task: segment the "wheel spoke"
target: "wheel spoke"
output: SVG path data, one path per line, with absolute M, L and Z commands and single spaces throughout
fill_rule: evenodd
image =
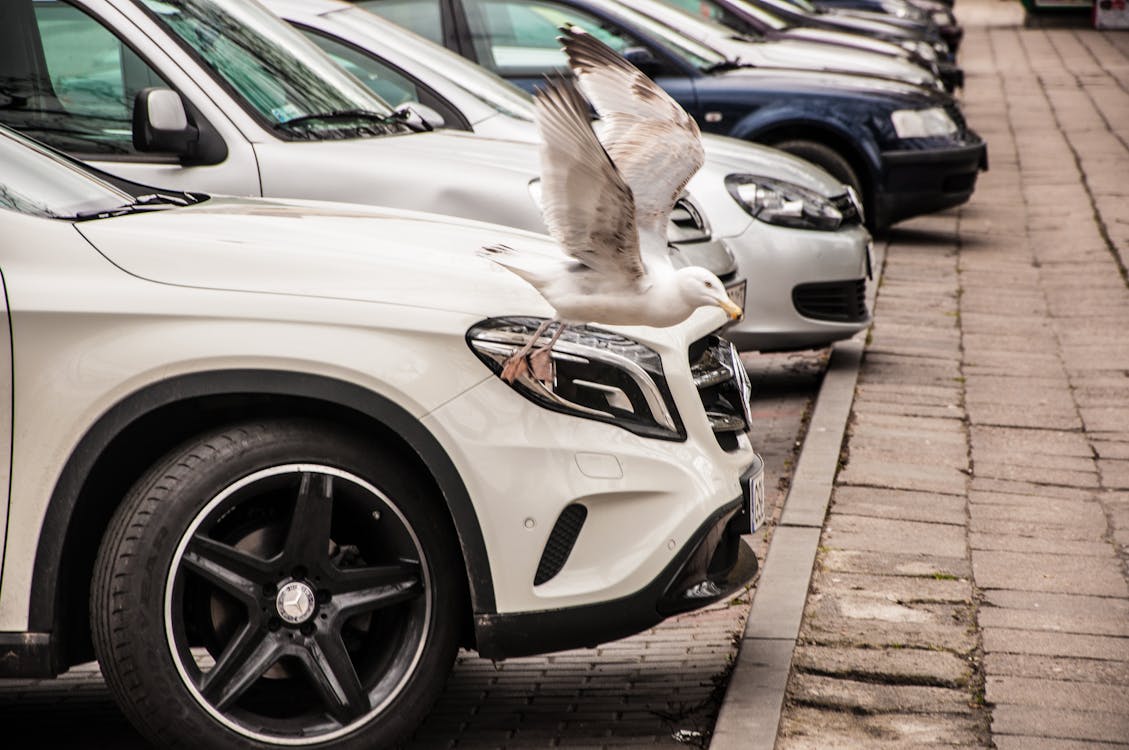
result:
M 333 477 L 327 474 L 303 473 L 293 515 L 284 545 L 284 554 L 288 564 L 309 566 L 317 564 L 328 558 L 333 504 Z
M 218 657 L 214 666 L 204 677 L 200 686 L 201 693 L 216 709 L 223 710 L 233 703 L 283 655 L 283 645 L 279 637 L 272 633 L 267 633 L 247 623 Z
M 419 596 L 423 591 L 420 566 L 416 563 L 402 563 L 394 565 L 376 566 L 367 568 L 339 571 L 330 588 L 333 594 L 332 605 L 338 617 L 348 616 L 389 606 Z
M 370 702 L 362 687 L 351 658 L 338 632 L 321 633 L 311 639 L 301 658 L 306 667 L 315 688 L 322 697 L 327 711 L 342 724 L 348 724 L 369 710 Z
M 263 583 L 272 580 L 267 562 L 231 546 L 202 535 L 196 535 L 191 540 L 182 558 L 182 563 L 188 568 L 251 606 L 255 606 L 260 588 Z

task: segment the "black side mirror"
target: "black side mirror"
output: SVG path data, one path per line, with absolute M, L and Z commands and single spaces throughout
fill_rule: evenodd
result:
M 149 87 L 139 90 L 135 98 L 132 122 L 133 147 L 142 152 L 166 153 L 179 157 L 183 163 L 200 164 L 217 164 L 227 157 L 227 147 L 216 132 L 209 127 L 199 128 L 194 122 L 179 94 L 169 88 Z
M 649 77 L 653 77 L 660 74 L 662 68 L 661 64 L 655 57 L 652 51 L 645 47 L 628 47 L 623 50 L 622 55 L 625 59 L 636 67 L 642 72 Z
M 403 114 L 409 123 L 417 122 L 428 129 L 437 129 L 446 126 L 445 120 L 439 112 L 432 108 L 419 102 L 412 101 L 401 104 L 395 107 L 395 112 Z

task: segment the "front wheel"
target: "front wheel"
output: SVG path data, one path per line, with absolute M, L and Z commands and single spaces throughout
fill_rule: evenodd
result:
M 416 727 L 441 691 L 457 649 L 464 612 L 464 576 L 454 532 L 439 504 L 406 475 L 394 452 L 312 423 L 279 421 L 242 425 L 208 434 L 173 452 L 132 488 L 110 525 L 97 558 L 91 603 L 95 647 L 108 683 L 129 719 L 160 748 L 305 748 L 340 750 L 393 747 Z

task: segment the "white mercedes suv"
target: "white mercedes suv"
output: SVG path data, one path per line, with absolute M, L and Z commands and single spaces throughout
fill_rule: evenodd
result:
M 489 241 L 559 252 L 545 236 L 467 220 L 348 204 L 218 197 L 148 188 L 100 173 L 0 126 L 0 392 L 0 678 L 50 677 L 96 657 L 125 714 L 159 748 L 385 748 L 410 734 L 433 704 L 460 645 L 494 659 L 596 644 L 646 629 L 669 615 L 716 602 L 750 580 L 757 562 L 742 538 L 763 521 L 763 465 L 749 441 L 748 381 L 732 346 L 714 334 L 726 321 L 721 309 L 700 309 L 683 324 L 668 329 L 579 327 L 558 342 L 556 383 L 501 380 L 500 364 L 550 310 L 532 287 L 475 253 Z

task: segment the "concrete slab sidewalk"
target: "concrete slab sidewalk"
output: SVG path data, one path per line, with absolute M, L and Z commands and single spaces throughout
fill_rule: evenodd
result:
M 845 404 L 850 420 L 842 444 L 805 447 L 769 553 L 710 750 L 921 747 L 1129 748 L 1129 246 L 1129 32 L 1028 25 L 1018 0 L 958 0 L 955 11 L 967 30 L 960 57 L 967 76 L 962 105 L 968 120 L 988 141 L 991 165 L 967 206 L 898 225 L 888 234 L 873 326 Z

